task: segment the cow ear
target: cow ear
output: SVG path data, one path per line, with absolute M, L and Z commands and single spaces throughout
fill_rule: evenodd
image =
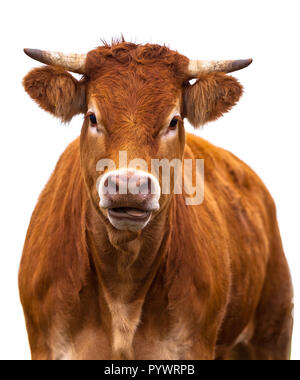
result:
M 23 80 L 23 86 L 32 99 L 36 101 L 39 106 L 53 115 L 59 118 L 64 122 L 70 121 L 74 115 L 86 112 L 85 91 L 85 84 L 81 81 L 76 80 L 73 76 L 63 69 L 57 67 L 45 66 L 44 67 L 36 68 L 29 72 Z
M 213 73 L 209 74 L 205 74 L 198 79 L 196 83 L 185 88 L 184 93 L 184 115 L 194 127 L 198 127 L 208 122 L 215 120 L 231 109 L 236 104 L 243 92 L 243 88 L 235 78 L 227 75 L 224 73 Z

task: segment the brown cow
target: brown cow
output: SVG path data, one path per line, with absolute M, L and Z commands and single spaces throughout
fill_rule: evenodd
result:
M 289 359 L 292 331 L 292 286 L 277 224 L 274 203 L 263 183 L 251 169 L 232 154 L 186 132 L 182 121 L 186 117 L 195 127 L 216 119 L 229 110 L 241 96 L 242 88 L 236 79 L 225 74 L 247 66 L 252 61 L 192 61 L 164 46 L 135 44 L 120 41 L 100 47 L 84 55 L 69 55 L 26 49 L 26 54 L 48 65 L 32 70 L 24 79 L 25 90 L 42 108 L 66 122 L 79 112 L 85 115 L 80 138 L 71 143 L 61 157 L 35 208 L 27 234 L 19 275 L 19 285 L 33 359 Z M 113 172 L 107 169 L 101 173 L 96 167 L 100 159 L 108 159 L 118 163 L 119 151 L 126 152 L 129 160 L 140 158 L 149 165 L 152 159 L 205 159 L 205 198 L 201 205 L 186 205 L 186 193 L 175 194 L 173 186 L 179 179 L 171 169 L 171 194 L 162 193 L 162 176 L 119 166 Z M 136 185 L 140 187 L 137 193 L 123 194 L 120 189 L 127 186 L 137 173 Z M 66 71 L 84 74 L 79 82 Z M 188 188 L 195 179 L 195 173 L 186 180 Z M 193 86 L 188 82 L 193 78 L 198 78 Z M 109 191 L 112 185 L 116 191 Z

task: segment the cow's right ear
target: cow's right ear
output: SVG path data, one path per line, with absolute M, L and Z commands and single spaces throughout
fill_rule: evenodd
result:
M 53 115 L 59 118 L 64 122 L 70 121 L 74 115 L 86 112 L 85 91 L 85 86 L 84 82 L 78 80 L 62 68 L 49 66 L 43 66 L 45 67 L 36 68 L 30 71 L 23 80 L 23 86 L 32 99 L 36 101 L 40 107 L 49 112 Z

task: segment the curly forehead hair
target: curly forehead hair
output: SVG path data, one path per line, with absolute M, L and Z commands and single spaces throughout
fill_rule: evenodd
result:
M 87 74 L 93 73 L 94 74 L 104 66 L 105 62 L 110 61 L 110 63 L 117 62 L 120 64 L 127 66 L 162 64 L 167 67 L 176 72 L 177 76 L 181 71 L 184 78 L 187 76 L 183 74 L 183 68 L 187 66 L 189 61 L 186 57 L 171 49 L 164 45 L 163 46 L 156 44 L 147 44 L 143 45 L 125 41 L 124 37 L 122 35 L 121 39 L 113 39 L 111 43 L 102 40 L 103 45 L 91 51 L 87 54 L 86 67 Z

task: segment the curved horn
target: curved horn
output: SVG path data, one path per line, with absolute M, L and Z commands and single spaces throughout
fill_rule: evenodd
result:
M 230 73 L 244 68 L 252 63 L 252 59 L 246 59 L 242 60 L 207 60 L 209 61 L 201 60 L 189 60 L 188 72 L 192 77 L 196 77 L 201 74 L 205 73 L 220 72 Z
M 81 74 L 84 74 L 85 70 L 86 54 L 66 54 L 59 52 L 54 52 L 46 51 L 35 49 L 29 49 L 25 48 L 23 52 L 33 59 L 45 64 L 57 66 L 64 68 L 69 71 Z

